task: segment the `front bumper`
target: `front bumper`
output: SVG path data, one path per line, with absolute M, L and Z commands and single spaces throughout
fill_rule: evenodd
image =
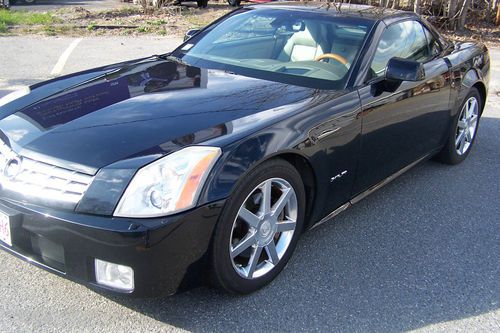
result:
M 95 280 L 94 262 L 95 258 L 131 267 L 134 271 L 135 289 L 129 294 L 139 297 L 148 297 L 175 293 L 179 289 L 183 289 L 203 282 L 206 255 L 214 228 L 223 205 L 224 201 L 209 204 L 171 217 L 148 219 L 130 219 L 88 215 L 70 212 L 56 211 L 42 207 L 16 203 L 0 199 L 0 212 L 9 215 L 12 242 L 12 246 L 0 242 L 1 248 L 33 264 L 57 274 L 93 288 L 120 292 L 98 285 Z

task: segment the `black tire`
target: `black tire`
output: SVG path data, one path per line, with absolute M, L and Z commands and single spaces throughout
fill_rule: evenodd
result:
M 228 4 L 234 7 L 236 7 L 240 6 L 241 2 L 241 0 L 227 0 Z
M 442 150 L 437 154 L 435 159 L 440 162 L 451 165 L 455 165 L 460 163 L 467 158 L 473 146 L 477 136 L 477 132 L 479 128 L 479 124 L 484 102 L 481 97 L 478 90 L 474 87 L 472 87 L 462 103 L 460 105 L 458 109 L 455 117 L 450 128 L 448 138 L 446 143 Z M 462 110 L 465 104 L 471 97 L 475 97 L 478 103 L 478 118 L 475 133 L 473 137 L 470 145 L 466 151 L 461 155 L 457 152 L 455 145 L 455 138 L 456 140 L 458 122 L 460 118 Z
M 305 192 L 303 183 L 300 175 L 292 165 L 282 159 L 274 159 L 263 163 L 252 170 L 238 182 L 233 193 L 227 201 L 218 222 L 214 235 L 211 251 L 211 279 L 214 286 L 231 293 L 246 294 L 256 291 L 271 282 L 283 269 L 292 255 L 303 228 L 305 212 Z M 255 188 L 265 181 L 272 178 L 280 178 L 288 182 L 295 192 L 297 200 L 297 217 L 295 230 L 289 244 L 278 263 L 269 271 L 262 276 L 248 279 L 241 276 L 237 273 L 230 256 L 230 247 L 233 224 L 240 208 Z
M 198 8 L 206 8 L 208 5 L 208 0 L 197 0 L 197 4 Z

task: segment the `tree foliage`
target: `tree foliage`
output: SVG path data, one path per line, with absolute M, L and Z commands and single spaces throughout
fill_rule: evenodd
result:
M 451 30 L 462 30 L 468 22 L 474 22 L 477 20 L 500 24 L 500 0 L 318 0 L 321 1 L 340 4 L 344 3 L 363 4 L 395 9 L 410 10 L 423 15 L 432 17 L 435 23 L 441 27 Z M 151 12 L 167 5 L 179 4 L 182 0 L 133 0 L 134 3 L 142 6 L 145 12 Z M 303 1 L 319 1 L 317 0 L 300 0 Z M 213 2 L 218 0 L 209 0 Z M 227 0 L 219 0 L 224 2 Z
M 460 30 L 464 29 L 466 24 L 475 20 L 479 20 L 500 24 L 500 0 L 344 0 L 343 3 L 349 3 L 366 4 L 395 9 L 411 10 L 417 13 L 431 17 L 440 24 L 442 28 L 447 28 L 451 30 Z

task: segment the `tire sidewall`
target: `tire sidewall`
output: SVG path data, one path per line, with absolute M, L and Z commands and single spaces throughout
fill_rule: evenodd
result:
M 208 5 L 208 0 L 197 0 L 197 4 L 198 8 L 206 8 Z
M 284 268 L 291 256 L 299 238 L 304 224 L 305 208 L 305 190 L 300 175 L 293 166 L 284 160 L 277 159 L 265 162 L 246 174 L 235 186 L 235 190 L 229 198 L 226 203 L 217 225 L 212 246 L 212 280 L 217 286 L 234 293 L 246 294 L 254 291 L 264 286 L 273 280 L 280 272 Z M 232 264 L 230 257 L 229 247 L 233 223 L 241 206 L 252 190 L 264 181 L 271 178 L 282 178 L 289 182 L 296 194 L 298 205 L 298 212 L 296 224 L 296 228 L 291 241 L 285 253 L 277 265 L 270 271 L 261 277 L 252 279 L 246 279 L 240 276 L 235 270 Z

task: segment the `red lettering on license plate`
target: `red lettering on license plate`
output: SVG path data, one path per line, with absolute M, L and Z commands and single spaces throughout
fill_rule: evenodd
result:
M 9 217 L 5 215 L 0 213 L 0 241 L 4 242 L 10 246 L 12 246 L 11 238 L 11 234 Z

